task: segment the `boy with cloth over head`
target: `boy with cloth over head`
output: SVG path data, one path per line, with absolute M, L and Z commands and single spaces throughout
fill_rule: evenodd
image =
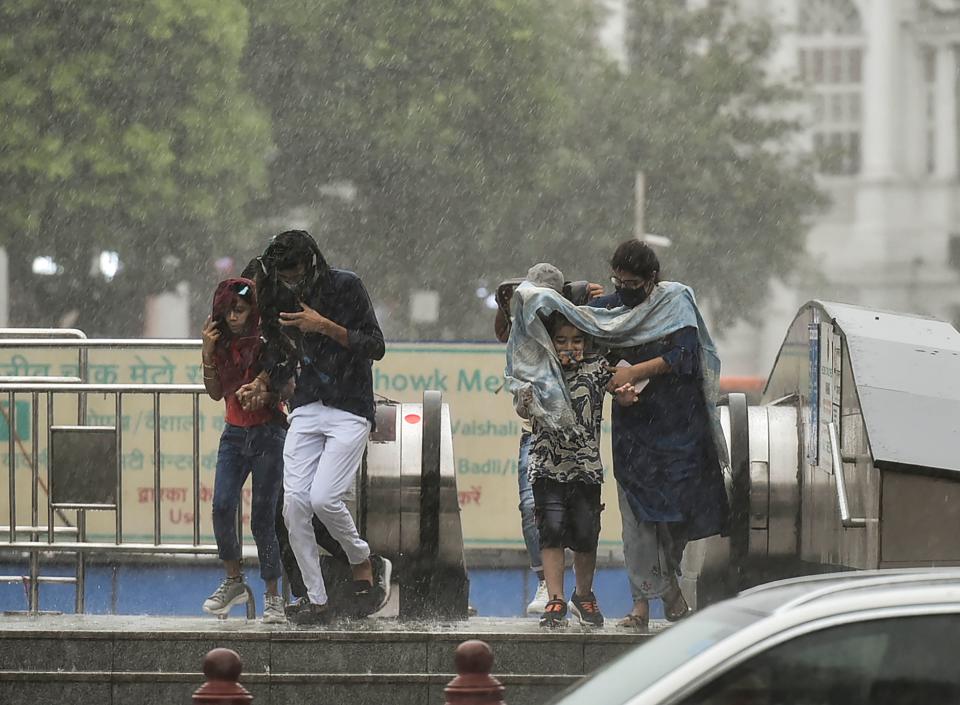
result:
M 534 419 L 529 454 L 529 480 L 533 490 L 535 512 L 544 572 L 549 598 L 540 620 L 540 627 L 554 628 L 565 625 L 568 606 L 583 626 L 603 627 L 604 618 L 592 589 L 600 528 L 602 468 L 599 445 L 602 408 L 606 387 L 612 375 L 603 357 L 586 354 L 586 336 L 558 312 L 547 317 L 545 325 L 554 347 L 571 402 L 576 422 L 572 429 L 552 429 Z M 564 547 L 574 551 L 575 590 L 568 604 L 563 598 Z M 519 390 L 515 397 L 518 414 L 529 419 L 534 387 L 527 385 Z

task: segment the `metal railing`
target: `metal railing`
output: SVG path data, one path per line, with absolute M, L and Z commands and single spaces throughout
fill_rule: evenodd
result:
M 217 554 L 217 545 L 201 543 L 200 524 L 200 398 L 207 393 L 201 384 L 90 384 L 85 381 L 88 371 L 86 352 L 90 349 L 198 349 L 200 340 L 86 339 L 80 331 L 75 339 L 53 339 L 46 337 L 47 331 L 13 329 L 15 333 L 33 333 L 34 337 L 0 339 L 0 349 L 19 348 L 78 349 L 79 377 L 0 377 L 0 399 L 7 398 L 7 411 L 1 411 L 8 425 L 8 462 L 9 524 L 0 528 L 0 534 L 7 534 L 7 541 L 0 540 L 0 552 L 29 553 L 29 576 L 0 576 L 0 582 L 29 582 L 29 610 L 39 612 L 39 583 L 72 583 L 76 585 L 76 612 L 83 613 L 84 607 L 86 554 Z M 116 446 L 114 504 L 66 501 L 54 502 L 51 493 L 53 482 L 52 446 L 55 398 L 69 394 L 78 396 L 77 427 L 86 427 L 87 395 L 92 394 L 113 395 Z M 192 466 L 191 481 L 193 494 L 192 541 L 188 543 L 164 543 L 161 530 L 162 486 L 162 457 L 160 443 L 162 398 L 185 395 L 192 397 Z M 126 542 L 123 536 L 123 412 L 124 398 L 130 395 L 150 395 L 152 399 L 153 434 L 153 530 L 152 543 Z M 29 461 L 31 496 L 29 525 L 17 524 L 17 446 Z M 114 542 L 87 541 L 85 516 L 88 511 L 115 511 Z M 75 577 L 39 576 L 39 562 L 41 553 L 75 553 L 77 557 Z M 16 395 L 29 395 L 32 424 L 31 451 L 29 457 L 16 430 Z M 41 476 L 39 457 L 40 398 L 45 399 L 47 452 L 45 479 Z M 46 524 L 40 524 L 40 489 L 47 495 Z M 72 527 L 65 511 L 76 511 L 76 521 Z M 0 329 L 0 336 L 7 335 L 11 329 Z M 238 534 L 242 534 L 242 524 L 238 520 Z M 30 540 L 20 539 L 26 533 Z
M 9 342 L 5 347 L 31 347 L 23 343 L 40 339 L 45 340 L 50 339 L 87 340 L 87 334 L 81 330 L 69 328 L 0 328 L 0 343 Z M 76 346 L 78 359 L 77 367 L 80 381 L 86 381 L 88 372 L 88 353 L 86 347 Z M 86 397 L 81 395 L 78 399 L 78 418 L 85 418 L 86 410 Z M 23 374 L 29 377 L 29 370 Z M 18 342 L 9 339 L 22 339 Z

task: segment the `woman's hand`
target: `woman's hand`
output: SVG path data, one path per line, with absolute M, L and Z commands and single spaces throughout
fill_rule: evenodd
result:
M 213 321 L 212 316 L 208 316 L 201 332 L 202 344 L 202 349 L 201 349 L 203 360 L 206 364 L 212 364 L 212 359 L 216 345 L 219 340 L 221 335 L 221 331 L 218 325 Z
M 267 396 L 269 392 L 267 384 L 259 377 L 240 387 L 236 392 L 236 396 L 242 408 L 247 411 L 255 411 L 263 408 Z
M 614 373 L 607 385 L 607 390 L 612 393 L 616 393 L 622 388 L 628 385 L 633 385 L 636 381 L 636 373 L 632 366 L 608 366 L 608 371 Z
M 634 384 L 630 383 L 618 388 L 613 391 L 614 396 L 617 403 L 622 406 L 629 406 L 636 403 L 639 399 L 639 395 Z

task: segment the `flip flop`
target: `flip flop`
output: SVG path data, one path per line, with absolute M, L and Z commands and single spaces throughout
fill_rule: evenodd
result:
M 636 631 L 648 631 L 649 623 L 649 618 L 645 616 L 630 613 L 616 623 L 619 628 L 630 629 Z
M 678 585 L 674 585 L 670 590 L 661 597 L 664 607 L 665 618 L 670 622 L 676 622 L 684 618 L 690 614 L 691 610 L 686 601 Z

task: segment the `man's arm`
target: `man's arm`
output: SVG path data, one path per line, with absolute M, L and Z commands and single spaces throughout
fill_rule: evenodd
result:
M 342 346 L 370 360 L 381 360 L 386 352 L 382 333 L 372 304 L 366 291 L 361 282 L 357 279 L 354 287 L 343 295 L 353 297 L 351 302 L 358 310 L 359 325 L 355 328 L 347 328 L 325 317 L 305 303 L 300 303 L 302 310 L 298 312 L 280 312 L 280 322 L 281 326 L 295 326 L 305 333 L 315 333 L 327 336 Z
M 345 347 L 370 360 L 379 360 L 383 358 L 385 353 L 385 345 L 382 332 L 379 325 L 374 308 L 367 292 L 361 281 L 358 277 L 354 284 L 354 294 L 357 306 L 360 310 L 360 324 L 356 329 L 344 330 L 346 341 Z
M 670 335 L 674 346 L 665 352 L 662 356 L 626 367 L 609 368 L 613 373 L 613 377 L 608 385 L 608 390 L 613 391 L 628 384 L 634 384 L 653 377 L 671 372 L 681 375 L 694 374 L 696 368 L 694 357 L 699 346 L 696 329 L 692 327 L 686 327 Z

